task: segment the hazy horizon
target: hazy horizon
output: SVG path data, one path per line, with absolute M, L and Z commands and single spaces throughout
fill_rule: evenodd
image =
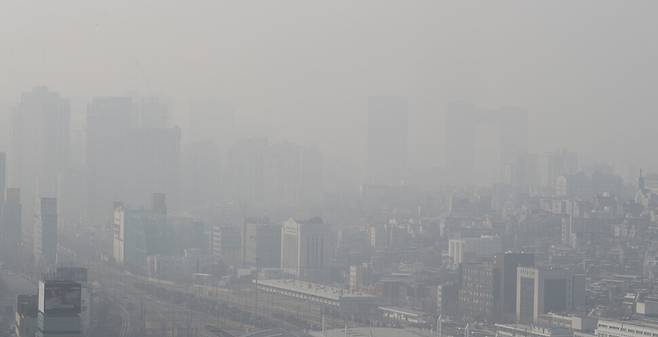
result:
M 188 139 L 189 110 L 199 102 L 218 102 L 233 109 L 238 138 L 263 135 L 275 140 L 286 140 L 318 146 L 331 157 L 354 163 L 365 155 L 367 97 L 380 94 L 405 96 L 409 102 L 409 163 L 422 166 L 443 164 L 445 150 L 443 114 L 450 103 L 461 100 L 490 111 L 506 106 L 522 107 L 529 113 L 529 151 L 544 152 L 564 146 L 580 153 L 584 163 L 606 161 L 616 164 L 617 172 L 627 174 L 629 165 L 657 170 L 658 160 L 645 156 L 656 137 L 651 134 L 651 116 L 657 105 L 651 94 L 657 83 L 658 46 L 651 42 L 658 28 L 652 16 L 658 6 L 655 2 L 580 1 L 566 2 L 363 1 L 356 3 L 344 1 L 316 4 L 297 1 L 245 3 L 199 1 L 182 6 L 176 1 L 146 1 L 135 3 L 122 0 L 109 3 L 74 1 L 46 3 L 8 1 L 0 17 L 0 37 L 5 49 L 0 66 L 0 103 L 5 116 L 22 92 L 43 84 L 72 101 L 72 130 L 84 128 L 74 123 L 83 120 L 86 103 L 94 96 L 128 95 L 160 96 L 172 103 L 173 122 L 183 127 L 184 142 Z

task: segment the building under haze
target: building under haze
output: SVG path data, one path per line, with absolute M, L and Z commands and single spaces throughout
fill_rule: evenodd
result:
M 39 282 L 38 293 L 37 331 L 35 336 L 40 337 L 78 337 L 82 335 L 80 314 L 82 304 L 82 292 L 80 283 L 75 282 L 71 280 L 52 280 L 48 279 Z
M 293 275 L 298 278 L 307 279 L 319 279 L 322 275 L 324 268 L 328 266 L 328 253 L 330 250 L 330 242 L 329 238 L 330 234 L 329 225 L 324 223 L 321 218 L 314 218 L 302 221 L 291 219 L 287 220 L 283 225 L 281 229 L 281 269 L 285 272 Z
M 493 175 L 495 182 L 505 178 L 505 171 L 514 164 L 518 157 L 527 153 L 528 149 L 528 113 L 524 110 L 517 108 L 509 107 L 493 110 L 481 109 L 471 104 L 459 103 L 448 107 L 445 121 L 446 161 L 447 177 L 452 184 L 473 184 L 478 181 L 476 166 L 486 165 L 478 171 L 488 172 L 492 171 L 501 172 Z M 496 155 L 492 157 L 493 162 L 478 163 L 477 147 L 483 144 L 495 146 Z M 487 127 L 493 134 L 486 133 L 482 134 L 477 131 L 482 127 Z
M 145 268 L 147 255 L 146 248 L 145 227 L 148 211 L 144 209 L 135 209 L 127 207 L 119 203 L 115 205 L 113 227 L 114 231 L 113 248 L 113 256 L 116 263 L 139 269 Z
M 128 97 L 97 97 L 92 100 L 87 107 L 86 118 L 86 153 L 87 175 L 87 201 L 88 217 L 92 224 L 100 225 L 108 218 L 108 214 L 111 214 L 113 202 L 122 196 L 125 192 L 123 187 L 129 166 L 125 158 L 126 144 L 126 135 L 128 130 L 132 125 L 132 116 L 133 112 L 132 99 Z
M 267 209 L 272 213 L 292 214 L 297 215 L 301 212 L 317 212 L 321 210 L 323 189 L 323 164 L 321 152 L 316 148 L 302 146 L 292 143 L 285 142 L 276 144 L 271 144 L 268 148 L 265 162 L 264 179 Z M 310 214 L 299 214 L 305 216 Z
M 16 188 L 9 188 L 6 192 L 6 199 L 2 206 L 1 221 L 2 235 L 1 239 L 4 252 L 10 255 L 18 253 L 18 247 L 22 241 L 23 234 L 22 217 L 21 211 L 22 207 L 20 197 L 20 189 Z
M 40 200 L 40 205 L 35 216 L 34 221 L 33 253 L 35 261 L 42 266 L 54 266 L 57 261 L 58 231 L 58 206 L 56 198 L 48 197 L 42 197 Z
M 553 313 L 562 313 L 571 311 L 584 305 L 585 297 L 585 280 L 584 275 L 580 275 L 566 269 L 543 267 L 528 267 L 518 266 L 517 273 L 516 318 L 518 322 L 525 323 L 536 322 L 541 314 L 552 312 Z
M 0 210 L 6 199 L 7 179 L 7 171 L 6 162 L 7 160 L 6 153 L 2 152 L 0 152 Z
M 469 260 L 473 260 L 481 258 L 491 257 L 502 252 L 503 248 L 502 239 L 497 236 L 481 236 L 483 237 L 478 237 L 458 239 L 453 239 L 449 240 L 449 245 L 448 254 L 451 259 L 451 262 L 456 265 Z
M 255 266 L 259 268 L 279 268 L 281 264 L 281 224 L 272 224 L 268 218 L 247 218 L 243 223 L 241 237 L 241 261 L 244 266 Z
M 106 222 L 115 200 L 121 200 L 130 204 L 145 204 L 153 192 L 160 191 L 166 194 L 170 205 L 174 209 L 179 201 L 180 187 L 180 152 L 181 132 L 179 128 L 165 127 L 168 111 L 162 102 L 152 99 L 139 99 L 128 97 L 97 97 L 87 107 L 87 146 L 86 150 L 87 166 L 88 213 L 90 221 L 97 224 Z
M 142 272 L 146 266 L 147 257 L 153 255 L 173 255 L 176 250 L 175 230 L 167 218 L 167 207 L 165 194 L 154 192 L 150 209 L 128 207 L 121 203 L 115 203 L 113 226 L 114 231 L 113 240 L 113 257 L 116 262 Z
M 370 97 L 368 104 L 367 156 L 367 183 L 375 185 L 401 185 L 406 179 L 408 160 L 408 103 L 405 98 L 393 96 Z
M 10 185 L 21 189 L 24 203 L 22 210 L 24 219 L 31 219 L 39 207 L 38 201 L 40 196 L 51 197 L 58 197 L 60 177 L 69 167 L 70 125 L 70 106 L 69 101 L 45 87 L 36 87 L 32 91 L 24 93 L 11 116 L 10 150 L 8 154 L 9 163 Z M 31 240 L 31 230 L 26 233 Z
M 534 266 L 535 256 L 529 253 L 517 253 L 508 252 L 495 255 L 495 265 L 497 273 L 497 290 L 496 299 L 498 318 L 504 321 L 513 321 L 515 317 L 516 313 L 517 279 L 517 271 L 518 267 L 530 267 Z
M 268 147 L 268 141 L 263 138 L 253 138 L 238 142 L 232 146 L 228 153 L 227 174 L 228 189 L 233 200 L 242 208 L 252 209 L 255 211 L 262 210 L 265 205 L 265 171 L 266 155 Z

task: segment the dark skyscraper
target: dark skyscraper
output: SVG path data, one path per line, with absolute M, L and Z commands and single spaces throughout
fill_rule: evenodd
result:
M 518 253 L 505 253 L 496 255 L 495 264 L 498 279 L 497 286 L 497 305 L 499 318 L 507 320 L 513 320 L 516 312 L 516 297 L 517 267 L 530 267 L 534 266 L 534 254 Z
M 408 155 L 408 101 L 402 97 L 381 96 L 383 97 L 371 97 L 369 101 L 368 114 L 367 157 L 367 183 L 378 185 L 398 185 L 404 182 L 406 178 Z

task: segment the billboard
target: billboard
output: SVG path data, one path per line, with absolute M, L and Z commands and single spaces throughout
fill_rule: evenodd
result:
M 57 313 L 80 313 L 81 309 L 81 285 L 78 283 L 70 281 L 41 281 L 39 284 L 39 311 L 40 311 L 46 314 Z

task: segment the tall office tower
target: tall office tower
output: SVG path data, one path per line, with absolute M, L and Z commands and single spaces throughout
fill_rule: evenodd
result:
M 507 321 L 513 321 L 516 313 L 517 271 L 517 267 L 530 267 L 534 266 L 534 254 L 524 253 L 514 253 L 509 252 L 496 255 L 495 260 L 495 264 L 498 281 L 497 292 L 496 296 L 497 304 L 498 318 Z
M 146 220 L 144 224 L 144 231 L 146 243 L 146 255 L 171 255 L 175 253 L 175 234 L 173 228 L 167 219 L 167 206 L 165 193 L 154 193 L 152 196 L 151 210 L 148 212 Z
M 291 274 L 300 279 L 308 279 L 312 280 L 320 278 L 324 269 L 327 265 L 330 248 L 329 236 L 330 232 L 328 225 L 318 218 L 314 218 L 304 221 L 299 221 L 292 219 L 287 220 L 282 226 L 281 239 L 281 268 L 285 272 Z
M 36 87 L 31 91 L 23 94 L 11 117 L 11 134 L 9 158 L 11 158 L 9 172 L 11 185 L 21 188 L 24 202 L 23 213 L 23 219 L 31 219 L 39 205 L 37 200 L 41 196 L 56 197 L 58 193 L 59 176 L 69 167 L 69 135 L 70 109 L 68 101 L 45 87 Z M 27 239 L 31 239 L 29 230 Z
M 128 147 L 125 151 L 125 163 L 128 173 L 124 182 L 127 194 L 121 199 L 132 204 L 144 204 L 156 190 L 167 195 L 169 209 L 176 210 L 178 205 L 180 184 L 180 152 L 181 132 L 178 127 L 172 128 L 136 128 L 130 129 L 127 135 Z
M 495 295 L 496 281 L 494 264 L 490 261 L 483 261 L 479 262 L 472 262 L 460 264 L 460 274 L 461 286 L 458 293 L 459 309 L 464 316 L 480 321 L 486 320 L 491 321 L 495 318 Z
M 323 155 L 321 151 L 314 147 L 303 147 L 301 150 L 300 167 L 300 190 L 299 192 L 300 204 L 301 208 L 313 210 L 317 215 L 322 209 L 324 198 L 324 176 Z
M 126 162 L 125 153 L 128 144 L 126 138 L 127 131 L 131 127 L 133 111 L 132 99 L 128 97 L 97 97 L 87 106 L 86 121 L 87 128 L 86 137 L 87 186 L 88 217 L 90 222 L 95 225 L 105 224 L 112 209 L 112 205 L 115 200 L 120 200 L 125 194 L 125 177 L 131 164 Z
M 0 152 L 0 210 L 6 199 L 6 190 L 7 186 L 6 181 L 7 176 L 6 165 L 6 153 L 2 152 Z
M 267 148 L 265 162 L 265 176 L 264 180 L 265 184 L 266 204 L 269 210 L 286 210 L 289 215 L 291 210 L 296 207 L 300 200 L 300 178 L 301 174 L 300 169 L 300 147 L 294 143 L 283 142 L 285 143 L 273 144 Z
M 509 166 L 508 177 L 502 181 L 513 186 L 518 191 L 524 193 L 532 192 L 537 190 L 545 185 L 542 180 L 542 170 L 540 166 L 540 159 L 538 155 L 532 154 L 520 154 Z
M 399 185 L 405 181 L 407 172 L 408 154 L 408 101 L 402 97 L 381 96 L 369 98 L 368 117 L 367 156 L 367 183 L 377 185 Z
M 500 160 L 503 165 L 511 164 L 515 162 L 518 157 L 528 152 L 528 113 L 524 110 L 512 107 L 500 109 L 497 113 L 501 151 L 500 156 Z
M 564 269 L 536 267 L 524 267 L 518 266 L 517 272 L 516 318 L 518 322 L 525 323 L 536 322 L 541 314 L 550 312 L 555 313 L 560 313 L 579 308 L 584 305 L 585 293 L 585 280 L 584 275 L 575 274 L 571 271 Z
M 565 149 L 563 149 L 547 154 L 547 179 L 546 186 L 554 186 L 557 178 L 561 176 L 564 176 L 576 174 L 578 170 L 578 158 L 576 152 L 570 152 Z
M 18 248 L 22 241 L 23 235 L 23 230 L 21 213 L 22 207 L 20 197 L 20 189 L 16 188 L 7 189 L 6 199 L 2 209 L 2 237 L 1 235 L 2 246 L 7 249 L 4 253 L 14 254 L 17 252 Z
M 474 106 L 466 104 L 457 104 L 450 107 L 446 114 L 445 135 L 446 133 L 446 168 L 450 184 L 468 184 L 473 183 L 474 168 L 475 162 L 475 126 L 478 121 L 478 112 Z
M 266 152 L 268 148 L 268 140 L 261 138 L 252 138 L 254 139 L 243 140 L 233 145 L 228 154 L 227 177 L 228 187 L 234 202 L 247 211 L 252 211 L 256 212 L 264 207 L 265 200 L 264 196 L 265 186 L 265 168 Z
M 223 178 L 222 155 L 218 145 L 210 141 L 197 141 L 184 145 L 182 152 L 181 169 L 181 190 L 182 202 L 185 209 L 195 214 L 199 214 L 217 204 L 222 198 L 224 190 L 222 182 Z
M 309 148 L 286 142 L 269 146 L 266 153 L 265 167 L 265 185 L 266 203 L 271 213 L 279 211 L 288 214 L 304 209 L 316 211 L 320 211 L 323 191 L 322 186 L 322 154 L 316 148 Z
M 37 330 L 35 336 L 40 337 L 78 337 L 82 336 L 80 312 L 81 313 L 82 292 L 80 283 L 69 280 L 43 280 L 39 282 L 38 295 Z
M 54 266 L 57 261 L 58 229 L 58 218 L 57 199 L 50 197 L 42 197 L 40 200 L 40 206 L 35 216 L 33 248 L 34 248 L 34 258 L 36 262 L 44 266 Z
M 143 209 L 133 209 L 126 207 L 120 203 L 115 203 L 113 230 L 114 228 L 113 250 L 113 255 L 115 262 L 139 270 L 146 268 L 146 261 L 147 251 L 145 233 L 145 224 L 147 221 L 148 211 Z
M 168 126 L 169 118 L 171 113 L 168 104 L 158 97 L 142 97 L 134 99 L 135 107 L 135 114 L 133 118 L 136 119 L 136 125 L 141 128 L 165 128 Z
M 248 218 L 243 222 L 241 236 L 241 261 L 244 266 L 255 266 L 259 268 L 279 268 L 281 263 L 281 225 L 271 223 L 268 218 Z
M 98 224 L 106 221 L 107 214 L 111 214 L 111 206 L 114 200 L 121 200 L 131 204 L 145 204 L 155 190 L 166 194 L 169 200 L 169 207 L 173 209 L 177 208 L 180 183 L 180 145 L 181 133 L 179 128 L 134 127 L 140 123 L 134 119 L 140 108 L 133 98 L 125 97 L 103 97 L 94 99 L 87 107 L 87 153 L 89 213 L 91 222 Z

